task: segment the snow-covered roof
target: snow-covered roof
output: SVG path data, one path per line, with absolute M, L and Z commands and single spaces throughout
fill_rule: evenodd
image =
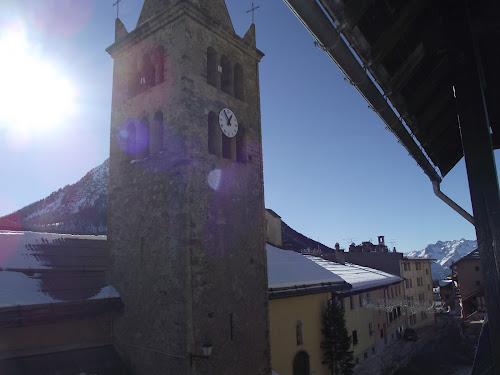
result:
M 279 249 L 267 243 L 268 279 L 269 288 L 280 288 L 328 283 L 343 284 L 344 280 L 339 276 L 329 271 L 302 255 L 293 251 Z
M 0 231 L 0 308 L 16 306 L 27 306 L 51 303 L 85 301 L 91 299 L 119 298 L 119 294 L 112 286 L 108 285 L 105 279 L 105 265 L 107 261 L 107 247 L 106 236 L 80 235 L 28 232 Z
M 361 290 L 391 284 L 397 282 L 404 281 L 401 277 L 375 269 L 358 265 L 347 263 L 344 265 L 337 263 L 319 257 L 309 256 L 304 256 L 326 270 L 342 278 L 348 283 L 352 285 L 352 290 Z
M 77 240 L 84 240 L 105 241 L 107 236 L 61 234 L 53 233 L 44 233 L 25 231 L 20 232 L 0 230 L 0 269 L 30 269 L 37 270 L 53 268 L 53 265 L 47 257 L 40 256 L 42 251 L 40 247 L 48 245 L 58 245 L 66 241 Z M 104 241 L 102 246 L 106 246 Z
M 120 297 L 118 293 L 112 286 L 108 285 L 101 288 L 90 288 L 83 286 L 79 288 L 72 286 L 73 289 L 68 293 L 69 286 L 64 286 L 62 291 L 57 288 L 48 289 L 47 280 L 43 278 L 40 274 L 29 276 L 21 272 L 0 271 L 0 308 L 19 306 L 24 306 L 35 305 L 91 299 L 100 299 L 115 298 Z M 82 293 L 86 295 L 87 298 L 82 298 Z

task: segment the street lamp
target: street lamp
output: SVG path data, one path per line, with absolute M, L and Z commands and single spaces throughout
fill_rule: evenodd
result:
M 202 349 L 203 355 L 197 355 L 190 353 L 190 366 L 192 366 L 194 361 L 196 358 L 203 359 L 208 359 L 210 356 L 212 352 L 212 345 L 208 342 L 206 342 L 202 344 Z

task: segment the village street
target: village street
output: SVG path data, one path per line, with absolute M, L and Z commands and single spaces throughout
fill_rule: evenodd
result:
M 468 375 L 472 367 L 474 352 L 481 326 L 481 321 L 466 323 L 466 329 L 465 334 L 461 334 L 459 329 L 460 319 L 444 314 L 436 314 L 437 321 L 435 325 L 418 330 L 418 338 L 415 342 L 402 339 L 395 341 L 388 345 L 383 355 L 375 355 L 355 368 L 355 375 L 419 375 L 423 374 L 430 375 Z

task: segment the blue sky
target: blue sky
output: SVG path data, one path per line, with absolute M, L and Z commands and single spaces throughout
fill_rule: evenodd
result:
M 345 81 L 340 71 L 324 52 L 314 46 L 314 40 L 282 0 L 261 0 L 254 3 L 260 7 L 255 14 L 258 46 L 266 55 L 260 64 L 260 75 L 266 207 L 274 209 L 287 224 L 305 235 L 331 246 L 337 241 L 346 248 L 350 242 L 376 241 L 378 235 L 385 235 L 387 244 L 404 252 L 421 249 L 438 240 L 475 239 L 474 228 L 433 195 L 431 182 L 353 87 Z M 73 105 L 56 105 L 50 110 L 32 110 L 32 103 L 25 100 L 10 114 L 0 110 L 0 150 L 2 183 L 0 187 L 0 215 L 7 214 L 80 179 L 85 173 L 105 160 L 109 154 L 109 131 L 112 76 L 112 59 L 104 50 L 114 42 L 115 0 L 33 0 L 22 2 L 8 0 L 0 5 L 0 24 L 4 25 L 0 37 L 5 39 L 5 30 L 24 30 L 31 54 L 54 67 L 73 87 Z M 471 206 L 463 159 L 445 178 L 442 184 L 443 191 L 471 213 Z M 242 36 L 251 24 L 251 15 L 245 12 L 251 7 L 251 0 L 226 0 L 236 32 Z M 135 27 L 143 0 L 121 0 L 120 18 L 129 31 Z M 0 79 L 24 75 L 16 65 L 5 68 L 0 66 Z M 38 97 L 50 98 L 52 84 L 48 83 Z M 0 44 L 0 55 L 8 57 L 13 53 Z M 23 89 L 35 93 L 28 81 Z

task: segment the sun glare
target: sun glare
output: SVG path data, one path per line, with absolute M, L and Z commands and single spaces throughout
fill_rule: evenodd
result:
M 50 128 L 62 124 L 74 110 L 75 92 L 69 80 L 49 61 L 45 61 L 37 55 L 37 49 L 35 45 L 29 43 L 23 31 L 18 26 L 0 35 L 0 81 L 2 85 L 0 92 L 0 124 L 16 130 L 29 130 L 35 132 L 44 132 Z

